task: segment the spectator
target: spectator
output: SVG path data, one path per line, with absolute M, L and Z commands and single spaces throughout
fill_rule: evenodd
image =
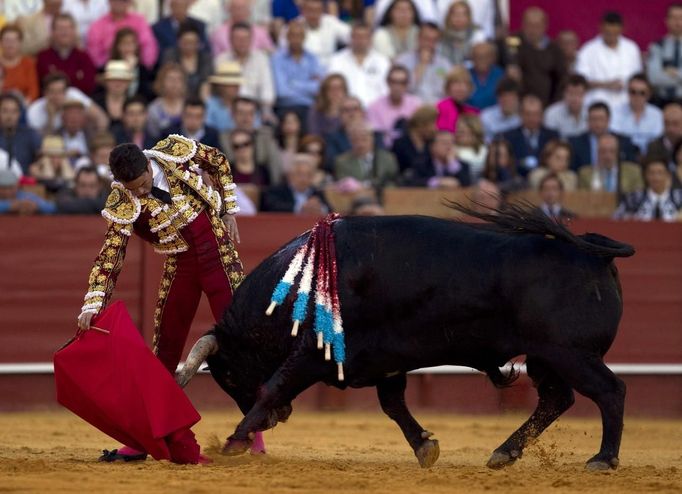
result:
M 472 47 L 472 66 L 469 70 L 471 75 L 474 89 L 472 94 L 468 101 L 470 105 L 480 110 L 493 106 L 497 103 L 495 93 L 497 85 L 504 76 L 504 72 L 502 68 L 496 64 L 497 55 L 495 45 L 491 43 L 486 42 L 477 44 Z
M 598 138 L 597 163 L 583 166 L 578 170 L 579 182 L 579 188 L 589 190 L 616 193 L 619 198 L 623 195 L 636 191 L 642 187 L 642 177 L 640 168 L 637 164 L 630 162 L 622 162 L 619 158 L 619 141 L 617 136 L 606 132 Z
M 358 97 L 365 107 L 382 96 L 388 93 L 386 79 L 390 66 L 388 58 L 371 48 L 371 35 L 370 28 L 364 24 L 355 24 L 352 29 L 350 47 L 340 51 L 331 58 L 329 66 L 329 73 L 339 73 L 345 77 L 348 85 L 350 94 Z
M 469 164 L 458 159 L 453 133 L 443 131 L 439 131 L 429 146 L 429 160 L 419 163 L 413 168 L 411 177 L 408 173 L 408 184 L 415 186 L 425 186 L 430 188 L 447 189 L 455 189 L 469 186 L 471 182 L 471 173 Z
M 324 4 L 323 0 L 303 0 L 301 7 L 302 20 L 306 28 L 306 37 L 304 45 L 304 49 L 308 52 L 318 57 L 319 62 L 325 67 L 328 67 L 332 57 L 336 52 L 338 45 L 348 43 L 350 36 L 350 27 L 335 16 L 324 13 Z
M 261 203 L 261 210 L 265 212 L 286 212 L 298 214 L 306 214 L 318 216 L 323 216 L 331 210 L 323 192 L 315 188 L 313 184 L 315 173 L 314 162 L 310 156 L 300 154 L 295 156 L 290 170 L 286 174 L 286 184 L 269 188 L 263 195 Z
M 660 109 L 646 102 L 651 98 L 651 88 L 644 74 L 636 74 L 628 80 L 628 102 L 617 107 L 613 114 L 612 130 L 628 137 L 638 149 L 638 154 L 644 154 L 649 143 L 663 134 L 663 115 Z
M 408 121 L 407 128 L 407 132 L 401 137 L 394 141 L 392 150 L 399 164 L 400 172 L 404 174 L 407 170 L 412 168 L 428 161 L 429 157 L 429 151 L 428 146 L 435 136 L 437 131 L 436 122 L 439 114 L 434 106 L 422 106 L 415 111 Z
M 56 207 L 51 203 L 43 199 L 32 193 L 20 190 L 18 186 L 19 179 L 11 171 L 4 169 L 0 169 L 0 214 L 16 214 L 20 215 L 43 214 L 51 214 L 56 211 Z
M 172 134 L 178 134 L 194 140 L 208 146 L 218 148 L 220 147 L 219 136 L 217 130 L 205 124 L 206 106 L 202 100 L 198 98 L 189 98 L 185 100 L 180 123 L 168 127 L 162 131 L 161 135 L 166 136 Z
M 495 6 L 496 0 L 466 0 L 471 10 L 471 15 L 473 24 L 482 29 L 487 39 L 495 39 L 504 35 L 500 30 L 503 21 L 499 7 L 502 2 L 498 2 Z M 452 4 L 454 0 L 435 0 L 436 7 L 433 14 L 433 19 L 440 19 L 440 22 L 446 18 L 447 11 Z M 423 16 L 427 16 L 426 9 L 422 7 Z M 428 4 L 432 2 L 419 2 L 419 4 Z
M 572 74 L 567 80 L 563 95 L 563 100 L 557 102 L 551 105 L 545 112 L 544 121 L 545 126 L 558 132 L 562 139 L 567 139 L 583 133 L 587 130 L 587 108 L 585 104 L 585 96 L 588 86 L 587 81 L 582 75 L 576 74 Z
M 373 39 L 373 48 L 378 52 L 391 60 L 402 54 L 414 50 L 417 44 L 419 17 L 415 6 L 412 0 L 394 0 L 379 23 L 380 27 L 374 32 Z
M 156 142 L 156 136 L 149 133 L 148 128 L 148 117 L 146 101 L 142 97 L 137 96 L 129 98 L 124 102 L 122 120 L 112 127 L 112 132 L 117 144 L 132 142 L 142 149 L 150 149 Z
M 499 185 L 499 189 L 505 193 L 523 189 L 527 185 L 525 179 L 519 174 L 518 169 L 511 145 L 509 142 L 501 138 L 496 138 L 488 145 L 488 152 L 483 173 L 483 178 L 479 183 L 485 181 Z
M 272 14 L 274 27 L 276 31 L 279 31 L 283 25 L 296 18 L 300 15 L 298 2 L 294 0 L 272 0 Z
M 537 187 L 541 201 L 539 208 L 545 215 L 553 219 L 559 223 L 564 223 L 576 218 L 576 214 L 567 209 L 563 205 L 563 194 L 565 189 L 565 185 L 558 175 L 550 172 L 541 179 Z
M 578 183 L 578 177 L 576 173 L 570 169 L 571 159 L 571 150 L 570 146 L 567 142 L 559 140 L 554 140 L 547 143 L 542 152 L 540 162 L 540 166 L 532 171 L 528 177 L 530 187 L 534 189 L 539 189 L 542 181 L 549 175 L 555 175 L 562 183 L 562 190 L 571 191 L 576 190 Z
M 154 90 L 158 97 L 149 105 L 148 109 L 147 126 L 149 134 L 159 137 L 163 129 L 180 123 L 182 112 L 187 91 L 187 83 L 185 73 L 180 65 L 169 62 L 161 67 L 157 75 L 154 85 Z
M 253 143 L 253 138 L 250 133 L 242 130 L 237 129 L 230 134 L 230 146 L 231 170 L 234 182 L 238 184 L 249 184 L 263 187 L 270 184 L 268 168 L 265 164 L 256 161 Z
M 576 65 L 576 72 L 581 74 L 587 79 L 591 89 L 588 95 L 588 102 L 601 101 L 607 103 L 612 111 L 620 105 L 626 102 L 626 85 L 629 78 L 633 75 L 642 71 L 642 63 L 640 51 L 636 44 L 631 40 L 622 36 L 623 22 L 621 15 L 612 11 L 604 15 L 600 27 L 600 35 L 584 44 L 578 54 Z
M 190 16 L 188 12 L 191 0 L 169 0 L 169 15 L 162 18 L 151 27 L 159 47 L 159 53 L 163 54 L 168 50 L 175 49 L 179 42 L 181 29 L 191 29 L 196 35 L 203 54 L 209 46 L 206 34 L 206 24 L 200 20 Z
M 660 40 L 648 46 L 647 75 L 654 88 L 656 96 L 661 103 L 682 99 L 682 4 L 676 1 L 668 6 L 666 18 L 667 34 Z
M 254 152 L 256 162 L 264 164 L 268 167 L 268 172 L 271 184 L 279 184 L 282 176 L 282 165 L 280 153 L 270 127 L 261 125 L 257 119 L 257 102 L 249 98 L 239 97 L 234 101 L 232 109 L 235 124 L 235 128 L 231 131 L 225 132 L 221 134 L 221 147 L 228 155 L 232 155 L 231 135 L 234 131 L 239 130 L 247 132 L 252 137 L 252 141 L 255 147 Z
M 312 158 L 315 165 L 315 173 L 313 181 L 314 186 L 318 188 L 322 188 L 333 183 L 333 177 L 324 168 L 325 146 L 325 142 L 320 136 L 308 134 L 302 138 L 299 144 L 299 152 L 308 155 Z
M 275 100 L 275 90 L 272 71 L 269 58 L 264 52 L 252 49 L 252 26 L 247 23 L 236 23 L 231 25 L 230 37 L 232 51 L 223 53 L 216 59 L 216 63 L 227 61 L 236 61 L 240 64 L 244 81 L 240 89 L 241 95 L 254 99 L 259 102 L 263 119 L 270 121 L 275 121 L 273 107 Z
M 520 36 L 520 44 L 516 57 L 507 52 L 507 61 L 511 74 L 521 81 L 522 91 L 526 94 L 536 94 L 545 106 L 557 101 L 560 97 L 567 73 L 566 64 L 560 47 L 547 36 L 547 15 L 543 10 L 537 7 L 530 7 L 524 11 Z
M 342 102 L 340 113 L 341 124 L 339 128 L 336 132 L 324 135 L 327 155 L 326 160 L 326 168 L 331 171 L 334 166 L 334 162 L 337 157 L 343 153 L 351 149 L 351 145 L 348 132 L 351 127 L 358 123 L 366 123 L 366 115 L 361 102 L 357 97 L 349 96 Z M 374 133 L 375 145 L 381 147 L 383 144 L 383 136 L 378 132 Z
M 675 157 L 673 152 L 677 144 L 682 138 L 682 105 L 674 102 L 666 105 L 663 109 L 663 135 L 648 144 L 646 156 L 648 162 L 655 157 L 664 159 L 672 171 L 675 166 Z
M 681 219 L 680 213 L 682 209 L 682 189 L 671 188 L 672 180 L 671 173 L 664 161 L 655 159 L 644 164 L 644 189 L 631 192 L 624 197 L 614 215 L 615 219 L 630 219 L 644 221 L 654 221 L 675 222 Z
M 332 0 L 327 2 L 327 9 L 330 14 L 334 15 L 343 21 L 349 24 L 353 24 L 357 22 L 364 22 L 371 26 L 374 19 L 374 6 L 375 0 Z
M 67 187 L 71 186 L 75 177 L 74 170 L 67 157 L 63 139 L 59 136 L 55 135 L 47 135 L 43 140 L 38 161 L 32 164 L 29 169 L 31 175 L 38 180 L 38 182 L 45 186 L 46 190 L 51 193 L 56 193 Z
M 246 48 L 250 51 L 260 50 L 266 52 L 272 52 L 274 47 L 267 29 L 259 25 L 251 25 L 251 4 L 250 0 L 231 0 L 225 4 L 228 11 L 228 18 L 229 20 L 216 29 L 211 36 L 211 45 L 213 57 L 216 57 L 225 52 L 229 53 L 234 51 L 234 47 L 232 37 L 232 29 L 237 24 L 243 24 L 251 26 L 251 35 L 249 39 L 249 43 Z
M 55 72 L 47 75 L 43 81 L 43 96 L 31 104 L 27 111 L 27 119 L 29 126 L 45 135 L 57 133 L 62 126 L 61 115 L 64 102 L 68 100 L 80 100 L 85 106 L 89 125 L 96 129 L 101 130 L 107 128 L 109 122 L 106 113 L 87 96 L 77 89 L 68 85 L 68 78 L 64 73 Z
M 208 77 L 208 82 L 212 85 L 213 93 L 207 101 L 206 108 L 206 124 L 214 128 L 219 132 L 224 132 L 234 129 L 234 121 L 232 115 L 232 107 L 239 94 L 239 90 L 243 80 L 241 72 L 241 68 L 238 62 L 228 61 L 219 64 L 216 73 Z
M 19 163 L 24 174 L 28 173 L 28 166 L 37 159 L 37 152 L 40 148 L 41 142 L 41 138 L 38 132 L 22 123 L 20 120 L 22 110 L 21 103 L 18 96 L 10 93 L 0 94 L 0 148 L 6 152 L 8 162 L 15 160 Z
M 130 28 L 137 33 L 140 46 L 140 57 L 142 64 L 150 70 L 154 68 L 158 58 L 158 46 L 150 26 L 142 15 L 128 11 L 132 0 L 109 0 L 109 12 L 91 24 L 87 37 L 87 50 L 96 67 L 103 67 L 107 62 L 116 33 L 122 28 L 126 27 Z
M 550 140 L 559 138 L 558 134 L 542 125 L 543 109 L 541 100 L 536 96 L 528 94 L 521 101 L 521 126 L 504 133 L 505 139 L 509 141 L 512 147 L 514 155 L 519 164 L 519 173 L 525 177 L 538 166 L 541 151 Z
M 487 155 L 487 150 L 483 128 L 479 116 L 466 114 L 460 117 L 455 135 L 456 153 L 457 159 L 469 164 L 472 181 L 474 181 L 480 177 L 484 168 Z
M 208 79 L 213 73 L 213 60 L 210 54 L 206 49 L 202 48 L 201 40 L 199 31 L 191 24 L 184 24 L 179 27 L 177 34 L 177 45 L 173 47 L 166 49 L 162 55 L 160 64 L 164 65 L 169 62 L 179 64 L 183 69 L 187 79 L 188 91 L 188 95 L 194 97 L 208 98 L 210 93 L 210 88 L 208 83 Z
M 521 119 L 519 114 L 520 86 L 518 82 L 511 78 L 503 78 L 498 84 L 496 90 L 497 104 L 482 111 L 481 118 L 487 142 L 491 141 L 495 136 L 503 133 L 521 125 Z
M 125 27 L 117 31 L 111 51 L 109 61 L 123 61 L 127 62 L 132 77 L 128 85 L 126 96 L 140 95 L 149 101 L 153 99 L 155 95 L 152 88 L 153 72 L 145 67 L 140 61 L 140 47 L 137 34 L 134 30 Z
M 53 72 L 64 72 L 73 86 L 88 95 L 94 93 L 96 70 L 92 61 L 87 53 L 78 47 L 79 40 L 74 19 L 70 14 L 58 14 L 52 20 L 52 33 L 50 46 L 37 54 L 37 72 L 39 80 L 43 80 L 46 75 Z
M 287 111 L 283 116 L 276 132 L 276 138 L 278 143 L 283 169 L 286 170 L 290 165 L 295 154 L 299 153 L 299 143 L 303 135 L 302 123 L 297 113 L 293 111 Z
M 62 11 L 71 15 L 75 20 L 78 31 L 81 46 L 85 46 L 87 42 L 87 34 L 92 24 L 101 17 L 107 14 L 109 8 L 107 0 L 63 0 L 63 6 Z
M 109 155 L 117 143 L 113 135 L 106 131 L 96 133 L 89 142 L 89 155 L 81 157 L 76 163 L 74 167 L 76 171 L 84 167 L 93 167 L 97 170 L 98 174 L 103 181 L 109 183 L 113 182 L 113 176 L 108 164 Z
M 564 57 L 565 67 L 568 74 L 574 74 L 577 60 L 577 56 L 580 45 L 580 40 L 574 30 L 561 30 L 557 36 L 556 41 Z
M 0 148 L 0 170 L 8 170 L 12 172 L 17 178 L 21 179 L 23 176 L 23 171 L 20 164 L 16 159 L 12 157 L 4 150 Z
M 220 26 L 224 20 L 225 11 L 224 4 L 226 3 L 219 0 L 196 0 L 191 2 L 188 14 L 193 17 L 198 19 L 205 23 L 207 28 L 207 32 L 211 33 L 220 27 Z
M 472 47 L 478 43 L 484 42 L 486 39 L 485 33 L 473 23 L 469 4 L 464 0 L 457 0 L 449 8 L 445 17 L 444 27 L 439 45 L 440 53 L 452 64 L 461 64 L 470 59 Z
M 123 60 L 110 60 L 106 65 L 103 77 L 103 90 L 96 93 L 93 99 L 108 116 L 110 121 L 110 128 L 120 124 L 123 113 L 123 107 L 126 100 L 129 96 L 129 88 L 134 76 L 129 64 Z
M 2 88 L 3 91 L 14 90 L 18 91 L 28 104 L 39 98 L 39 90 L 38 79 L 35 60 L 29 56 L 24 56 L 21 51 L 21 44 L 23 37 L 22 29 L 15 25 L 9 24 L 0 29 L 0 64 L 4 70 L 4 82 Z
M 444 97 L 445 78 L 451 67 L 449 61 L 438 53 L 437 48 L 440 36 L 440 32 L 437 26 L 431 23 L 424 23 L 419 29 L 416 49 L 404 53 L 396 58 L 396 63 L 404 66 L 412 73 L 409 91 L 422 99 L 425 104 L 435 104 Z
M 22 52 L 27 55 L 34 56 L 49 46 L 51 34 L 51 29 L 55 16 L 59 15 L 62 5 L 62 0 L 43 0 L 42 5 L 42 9 L 32 14 L 19 18 L 17 22 L 23 32 L 22 47 Z
M 474 188 L 473 195 L 473 203 L 472 208 L 477 212 L 496 215 L 504 205 L 504 195 L 506 192 L 498 186 L 498 184 L 486 179 L 480 179 Z
M 67 157 L 73 165 L 80 157 L 88 155 L 88 146 L 90 131 L 87 125 L 87 117 L 84 104 L 78 100 L 66 100 L 62 109 L 62 127 L 60 132 L 60 136 L 63 140 Z
M 382 187 L 397 180 L 399 173 L 399 168 L 395 157 L 389 152 L 374 146 L 373 133 L 370 127 L 364 123 L 358 122 L 349 127 L 348 134 L 351 145 L 351 149 L 337 157 L 334 164 L 334 175 L 338 181 L 349 178 L 366 187 Z
M 91 166 L 87 166 L 79 169 L 76 173 L 74 187 L 63 191 L 57 196 L 56 201 L 57 212 L 61 214 L 99 214 L 104 209 L 109 190 L 105 186 L 104 181 L 98 174 L 97 168 Z
M 671 169 L 673 177 L 673 184 L 674 188 L 678 188 L 682 189 L 682 140 L 677 142 L 677 143 L 673 151 L 673 155 L 675 161 Z M 657 158 L 652 157 L 652 161 Z
M 466 103 L 472 93 L 473 85 L 469 71 L 462 66 L 455 66 L 447 76 L 445 86 L 446 99 L 439 102 L 437 106 L 439 113 L 437 124 L 438 129 L 448 131 L 454 133 L 456 130 L 457 120 L 461 114 L 478 114 L 479 111 Z
M 588 108 L 587 125 L 588 131 L 569 139 L 569 143 L 571 146 L 573 159 L 572 168 L 575 172 L 582 166 L 595 163 L 597 162 L 597 142 L 599 137 L 609 132 L 610 111 L 608 106 L 604 103 L 599 102 L 591 104 Z M 635 148 L 630 139 L 625 136 L 617 136 L 619 140 L 619 151 L 622 159 L 634 162 L 636 153 Z
M 307 121 L 307 132 L 320 136 L 336 132 L 341 127 L 341 120 L 340 115 L 342 102 L 348 97 L 348 89 L 345 78 L 338 74 L 331 74 L 324 78 L 322 82 L 314 104 L 309 111 Z
M 386 213 L 384 209 L 375 197 L 361 196 L 352 201 L 348 214 L 352 216 L 384 216 Z
M 383 141 L 386 148 L 390 148 L 394 140 L 403 134 L 405 122 L 421 104 L 418 97 L 407 93 L 410 75 L 408 70 L 404 66 L 394 65 L 389 71 L 387 77 L 387 83 L 389 90 L 389 95 L 381 97 L 372 103 L 367 110 L 368 121 L 375 131 L 383 134 Z
M 314 55 L 304 50 L 305 28 L 301 22 L 294 21 L 289 24 L 286 35 L 287 47 L 280 50 L 272 56 L 272 67 L 277 97 L 277 108 L 279 118 L 291 111 L 295 111 L 302 122 L 304 122 L 318 92 L 320 87 L 320 81 L 324 74 L 324 70 Z

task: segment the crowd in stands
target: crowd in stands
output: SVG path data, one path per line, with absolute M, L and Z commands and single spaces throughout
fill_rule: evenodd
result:
M 353 203 L 353 213 L 380 214 L 382 192 L 388 187 L 416 187 L 446 190 L 474 187 L 482 203 L 487 196 L 534 189 L 539 195 L 543 212 L 563 220 L 575 216 L 562 205 L 562 194 L 580 190 L 613 193 L 617 199 L 616 219 L 681 221 L 682 215 L 682 3 L 671 3 L 663 20 L 668 33 L 643 51 L 623 33 L 637 19 L 624 19 L 616 12 L 604 13 L 592 39 L 581 42 L 573 31 L 563 31 L 553 39 L 548 36 L 548 15 L 537 6 L 524 11 L 520 31 L 509 33 L 495 0 L 43 0 L 39 11 L 1 23 L 0 32 L 0 213 L 99 213 L 106 198 L 111 178 L 106 161 L 113 146 L 130 141 L 145 149 L 169 134 L 181 134 L 222 150 L 229 158 L 244 210 L 323 214 L 333 209 L 324 191 L 348 194 L 370 189 L 376 199 L 364 196 Z

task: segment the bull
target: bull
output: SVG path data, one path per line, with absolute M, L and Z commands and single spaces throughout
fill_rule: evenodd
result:
M 309 232 L 290 242 L 260 264 L 235 292 L 233 303 L 219 323 L 196 343 L 176 379 L 184 387 L 205 359 L 217 384 L 233 398 L 245 416 L 223 447 L 223 453 L 238 454 L 247 450 L 256 431 L 264 431 L 289 418 L 293 398 L 318 381 L 337 388 L 376 386 L 381 409 L 397 423 L 422 467 L 431 467 L 439 456 L 438 441 L 415 420 L 405 404 L 406 374 L 413 369 L 443 365 L 464 365 L 485 372 L 496 386 L 509 385 L 519 372 L 504 373 L 499 369 L 515 357 L 525 355 L 526 370 L 538 392 L 538 403 L 530 418 L 492 453 L 487 467 L 501 468 L 521 458 L 524 448 L 574 403 L 574 390 L 595 402 L 601 413 L 603 426 L 601 448 L 585 465 L 590 470 L 616 469 L 623 426 L 625 384 L 605 366 L 603 358 L 615 338 L 622 312 L 622 293 L 614 258 L 634 255 L 633 247 L 594 233 L 576 236 L 540 212 L 516 205 L 502 211 L 481 213 L 454 206 L 486 222 L 471 224 L 420 216 L 348 217 L 334 223 L 339 293 L 346 340 L 345 380 L 339 381 L 334 365 L 320 357 L 314 332 L 304 324 L 297 338 L 290 336 L 291 310 L 281 308 L 270 317 L 264 314 L 270 294 L 298 247 L 306 242 Z

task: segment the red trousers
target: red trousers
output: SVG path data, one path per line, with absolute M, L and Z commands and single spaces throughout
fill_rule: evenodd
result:
M 156 344 L 157 356 L 167 369 L 174 374 L 181 357 L 190 328 L 198 307 L 202 292 L 207 295 L 214 318 L 218 320 L 229 306 L 232 299 L 231 284 L 220 258 L 218 247 L 218 240 L 214 234 L 208 214 L 204 211 L 190 224 L 180 231 L 190 247 L 187 251 L 168 257 L 165 267 L 164 279 L 171 279 L 165 300 L 161 296 L 159 302 L 161 313 Z M 225 236 L 224 241 L 229 243 L 229 238 Z

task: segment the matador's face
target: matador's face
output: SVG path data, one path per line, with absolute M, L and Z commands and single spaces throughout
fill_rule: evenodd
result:
M 136 197 L 142 197 L 148 195 L 151 191 L 153 183 L 153 174 L 150 163 L 148 161 L 146 170 L 139 176 L 135 179 L 127 182 L 123 182 L 124 187 L 133 193 Z

